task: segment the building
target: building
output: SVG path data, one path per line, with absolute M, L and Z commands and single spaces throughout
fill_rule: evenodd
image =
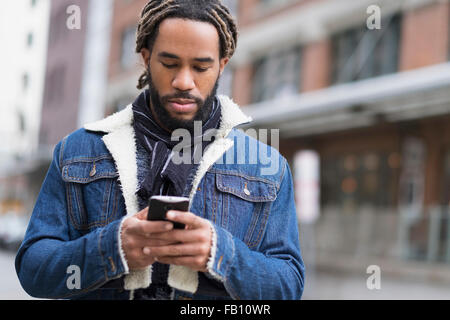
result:
M 2 90 L 0 110 L 2 116 L 0 118 L 1 124 L 0 128 L 2 135 L 9 143 L 1 145 L 1 152 L 8 156 L 26 157 L 37 150 L 37 140 L 41 107 L 45 73 L 45 61 L 48 33 L 48 20 L 50 5 L 48 0 L 34 1 L 17 1 L 5 4 L 0 15 L 2 24 L 0 34 L 2 41 L 9 44 L 3 48 L 1 60 L 2 70 L 7 74 L 1 79 Z
M 8 76 L 1 79 L 4 90 L 0 98 L 1 124 L 0 134 L 6 143 L 0 145 L 0 214 L 12 211 L 21 214 L 30 215 L 51 160 L 53 148 L 63 137 L 77 129 L 85 123 L 103 118 L 105 113 L 105 102 L 112 8 L 112 1 L 106 0 L 99 1 L 81 0 L 76 1 L 48 0 L 20 1 L 3 3 L 1 14 L 1 40 L 8 44 L 2 52 L 2 68 Z M 13 29 L 18 31 L 13 33 L 7 31 Z
M 47 55 L 47 63 L 43 106 L 41 115 L 40 142 L 41 147 L 45 149 L 47 153 L 67 134 L 77 129 L 77 123 L 81 86 L 83 59 L 83 54 L 85 47 L 87 21 L 84 16 L 88 13 L 88 1 L 79 0 L 75 1 L 64 0 L 51 2 L 51 9 L 49 39 Z M 74 10 L 78 10 L 73 19 L 80 21 L 75 22 L 73 30 L 68 28 L 69 8 L 73 5 Z
M 147 2 L 146 0 L 135 0 L 131 1 L 121 0 L 115 0 L 114 3 L 113 17 L 108 66 L 108 82 L 106 100 L 107 109 L 105 113 L 110 114 L 123 108 L 135 99 L 139 92 L 136 88 L 137 80 L 141 73 L 139 56 L 134 52 L 135 46 L 135 36 L 140 12 Z
M 318 155 L 320 167 L 320 216 L 314 226 L 317 263 L 327 264 L 334 258 L 374 257 L 439 262 L 450 262 L 450 233 L 448 209 L 450 198 L 450 70 L 449 55 L 450 1 L 428 0 L 369 0 L 249 0 L 239 2 L 240 37 L 236 54 L 231 63 L 233 71 L 232 97 L 254 118 L 253 128 L 272 128 L 280 130 L 280 150 L 295 168 L 295 156 L 299 151 L 310 150 Z
M 52 152 L 55 145 L 67 135 L 80 128 L 86 123 L 98 120 L 104 117 L 106 104 L 105 100 L 106 90 L 108 61 L 112 13 L 112 1 L 108 0 L 97 1 L 91 0 L 51 0 L 51 6 L 49 40 L 46 59 L 47 63 L 44 94 L 39 135 L 39 150 L 38 158 L 41 168 L 46 172 L 52 159 Z M 39 187 L 43 179 L 38 179 Z
M 86 123 L 100 119 L 104 116 L 108 54 L 111 30 L 112 2 L 108 0 L 103 1 L 81 0 L 74 1 L 68 0 L 58 1 L 52 0 L 51 5 L 50 30 L 47 60 L 46 79 L 40 136 L 40 146 L 47 155 L 57 142 Z
M 10 1 L 3 3 L 0 13 L 0 40 L 8 45 L 3 46 L 0 55 L 0 67 L 3 75 L 0 80 L 2 91 L 0 98 L 0 135 L 2 139 L 0 146 L 0 215 L 10 212 L 23 213 L 29 209 L 27 203 L 33 200 L 24 190 L 28 184 L 28 179 L 23 175 L 32 171 L 34 167 L 34 163 L 32 159 L 38 151 L 38 141 L 40 121 L 40 115 L 43 99 L 42 94 L 44 86 L 50 7 L 50 2 L 46 0 L 23 1 Z

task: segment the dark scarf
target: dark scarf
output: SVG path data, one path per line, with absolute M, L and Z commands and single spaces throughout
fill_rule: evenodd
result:
M 145 177 L 141 183 L 137 195 L 145 202 L 153 195 L 188 196 L 190 191 L 195 170 L 207 146 L 214 141 L 215 129 L 219 128 L 221 117 L 221 108 L 219 100 L 215 98 L 209 119 L 203 125 L 200 133 L 191 133 L 191 141 L 185 142 L 181 150 L 177 148 L 183 139 L 172 141 L 172 134 L 160 127 L 155 121 L 149 106 L 150 97 L 149 90 L 145 90 L 136 100 L 133 104 L 134 128 L 137 142 L 145 149 L 149 157 L 148 162 L 150 169 L 144 171 Z M 169 267 L 163 264 L 153 263 L 152 285 L 148 288 L 135 291 L 135 299 L 140 300 L 169 299 L 172 290 L 167 284 Z M 201 272 L 199 278 L 199 290 L 204 294 L 215 294 L 219 291 L 219 296 L 227 296 L 226 291 L 222 285 L 208 278 Z M 191 160 L 187 163 L 175 164 L 173 161 L 175 152 L 181 151 L 180 156 L 184 150 L 191 150 Z
M 182 139 L 172 141 L 172 134 L 160 127 L 155 121 L 149 106 L 149 90 L 145 90 L 136 100 L 133 104 L 134 124 L 133 124 L 137 140 L 146 150 L 149 155 L 150 170 L 141 185 L 138 191 L 138 195 L 144 199 L 148 199 L 154 195 L 159 195 L 182 196 L 185 190 L 188 177 L 194 165 L 198 164 L 198 161 L 206 148 L 214 139 L 215 131 L 209 129 L 216 129 L 220 126 L 221 112 L 220 105 L 217 98 L 214 101 L 213 107 L 209 119 L 203 124 L 201 134 L 195 137 L 192 132 L 190 142 Z M 186 163 L 176 164 L 172 160 L 175 155 L 179 155 L 181 160 L 183 152 L 189 149 L 191 153 L 190 161 Z M 182 145 L 183 149 L 177 148 Z M 176 150 L 172 149 L 177 146 Z

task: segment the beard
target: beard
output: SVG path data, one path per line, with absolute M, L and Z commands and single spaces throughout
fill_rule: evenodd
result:
M 149 89 L 151 105 L 154 112 L 157 118 L 165 127 L 171 131 L 179 129 L 186 129 L 192 133 L 194 130 L 194 121 L 201 121 L 203 125 L 209 118 L 211 114 L 216 96 L 220 78 L 220 74 L 218 77 L 212 90 L 205 100 L 194 96 L 186 92 L 179 92 L 175 94 L 168 95 L 161 97 L 159 93 L 155 88 L 150 71 L 148 71 L 149 75 Z M 198 109 L 193 119 L 189 120 L 178 119 L 171 116 L 164 106 L 168 104 L 169 100 L 178 98 L 194 100 L 198 107 Z

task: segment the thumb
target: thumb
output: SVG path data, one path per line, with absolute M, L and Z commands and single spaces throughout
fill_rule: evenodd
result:
M 146 207 L 146 208 L 136 214 L 135 217 L 140 220 L 147 220 L 148 211 L 148 207 Z

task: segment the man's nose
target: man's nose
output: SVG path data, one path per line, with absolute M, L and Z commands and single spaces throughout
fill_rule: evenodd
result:
M 172 86 L 180 91 L 189 91 L 195 88 L 195 84 L 193 76 L 191 72 L 186 68 L 181 70 L 176 74 L 176 75 L 174 79 L 173 78 Z

